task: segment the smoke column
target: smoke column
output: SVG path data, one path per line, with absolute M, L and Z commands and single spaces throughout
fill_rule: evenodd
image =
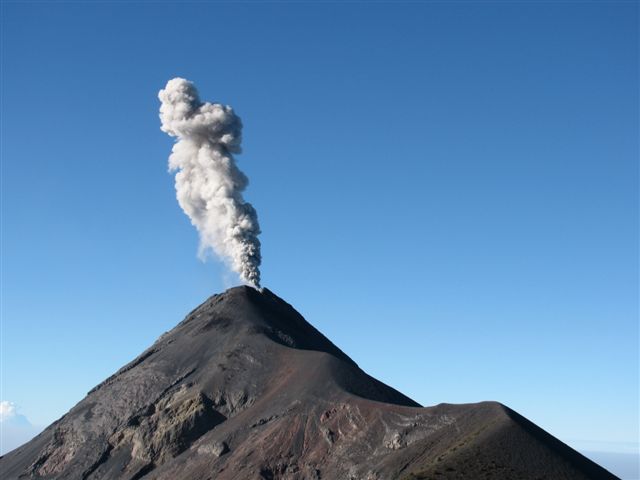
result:
M 169 158 L 169 172 L 176 171 L 175 184 L 179 204 L 200 234 L 200 256 L 205 255 L 209 248 L 225 260 L 244 282 L 259 289 L 261 255 L 258 237 L 260 230 L 256 212 L 252 205 L 244 201 L 242 194 L 248 184 L 248 179 L 237 167 L 233 154 L 240 152 L 242 122 L 231 107 L 215 103 L 201 103 L 197 90 L 191 81 L 175 77 L 159 92 L 161 129 L 169 135 L 177 138 Z

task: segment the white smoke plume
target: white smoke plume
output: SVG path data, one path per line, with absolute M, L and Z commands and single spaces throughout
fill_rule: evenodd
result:
M 205 254 L 210 249 L 224 259 L 243 281 L 257 288 L 261 285 L 259 268 L 261 261 L 259 236 L 260 230 L 256 212 L 252 205 L 244 201 L 242 194 L 248 183 L 247 177 L 238 169 L 233 154 L 240 152 L 242 122 L 231 107 L 215 103 L 201 102 L 197 91 L 193 83 L 182 78 L 173 78 L 159 94 L 161 130 L 178 139 L 169 158 L 169 171 L 176 171 L 175 182 L 178 202 L 200 234 L 200 254 Z

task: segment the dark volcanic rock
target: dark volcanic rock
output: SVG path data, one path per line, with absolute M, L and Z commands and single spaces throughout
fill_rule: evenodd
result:
M 427 409 L 364 373 L 358 366 L 287 304 L 272 293 L 241 286 L 210 298 L 175 328 L 159 338 L 153 346 L 95 388 L 68 413 L 27 444 L 0 458 L 0 474 L 4 480 L 15 479 L 290 479 L 378 480 L 389 479 L 614 479 L 612 475 L 503 405 L 490 402 L 465 405 L 441 404 Z

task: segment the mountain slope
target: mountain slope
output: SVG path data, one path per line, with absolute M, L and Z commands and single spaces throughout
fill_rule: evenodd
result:
M 421 408 L 416 402 L 367 375 L 349 358 L 285 302 L 267 290 L 260 292 L 248 287 L 237 287 L 210 298 L 138 357 L 95 388 L 69 412 L 32 441 L 0 459 L 1 478 L 112 479 L 416 479 L 420 478 L 609 479 L 613 476 L 506 407 L 491 402 Z

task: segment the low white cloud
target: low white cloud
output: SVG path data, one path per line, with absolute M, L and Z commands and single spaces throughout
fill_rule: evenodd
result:
M 0 456 L 16 448 L 30 440 L 42 430 L 40 427 L 32 425 L 24 415 L 20 414 L 18 406 L 13 402 L 4 400 L 0 402 Z
M 11 419 L 17 416 L 17 408 L 14 402 L 7 401 L 0 401 L 0 423 Z

